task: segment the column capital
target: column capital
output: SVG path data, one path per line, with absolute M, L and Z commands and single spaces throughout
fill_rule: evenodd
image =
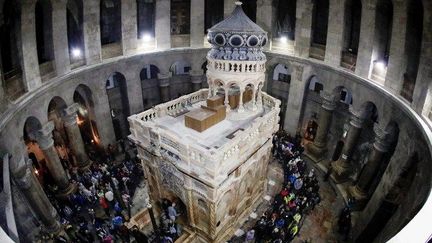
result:
M 375 149 L 376 149 L 381 152 L 385 153 L 386 152 L 389 150 L 389 145 L 388 137 L 389 133 L 383 128 L 382 128 L 377 124 L 379 123 L 375 123 L 374 125 L 375 141 L 373 145 Z
M 170 79 L 172 76 L 172 72 L 167 72 L 169 73 L 158 73 L 157 76 L 159 82 L 159 86 L 162 87 L 166 87 L 170 85 Z
M 355 127 L 357 128 L 361 128 L 363 127 L 364 119 L 359 111 L 355 110 L 351 105 L 349 108 L 350 114 L 351 112 L 350 125 Z
M 31 186 L 32 181 L 31 180 L 31 174 L 32 172 L 30 168 L 30 161 L 25 159 L 24 156 L 20 156 L 22 157 L 14 161 L 14 163 L 10 163 L 11 165 L 10 169 L 13 177 L 18 186 L 22 189 L 29 189 Z
M 64 116 L 62 117 L 65 126 L 71 126 L 76 124 L 77 122 L 77 113 L 79 105 L 77 103 L 73 103 L 73 104 L 64 109 Z
M 326 92 L 322 92 L 321 94 L 322 102 L 322 108 L 323 108 L 329 111 L 333 111 L 336 107 L 335 96 L 332 94 Z
M 42 150 L 48 149 L 49 147 L 53 146 L 54 142 L 52 136 L 52 132 L 54 129 L 54 123 L 51 121 L 48 122 L 48 123 L 43 126 L 40 130 L 34 132 L 29 136 L 33 139 L 36 140 L 39 146 Z

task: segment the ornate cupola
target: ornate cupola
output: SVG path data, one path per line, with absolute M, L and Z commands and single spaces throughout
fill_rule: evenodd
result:
M 246 110 L 255 111 L 261 107 L 261 89 L 265 80 L 265 69 L 266 57 L 263 51 L 263 47 L 268 42 L 267 32 L 247 17 L 241 6 L 242 2 L 236 2 L 236 7 L 230 16 L 208 30 L 208 40 L 212 46 L 211 50 L 207 53 L 208 66 L 207 77 L 209 85 L 209 98 L 213 98 L 217 96 L 224 98 L 224 103 L 228 113 L 232 110 L 242 113 Z M 252 101 L 245 107 L 244 102 Z M 235 100 L 239 101 L 233 102 Z
M 265 31 L 251 20 L 249 18 L 244 12 L 241 6 L 242 2 L 236 2 L 236 7 L 230 16 L 221 22 L 217 24 L 208 30 L 208 40 L 212 47 L 211 51 L 208 53 L 208 57 L 213 59 L 222 60 L 245 61 L 265 61 L 266 58 L 262 51 L 263 46 L 265 46 L 267 42 L 267 32 Z

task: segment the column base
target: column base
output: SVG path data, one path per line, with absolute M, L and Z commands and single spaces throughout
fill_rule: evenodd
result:
M 57 234 L 61 231 L 61 227 L 59 222 L 57 219 L 56 221 L 53 225 L 47 226 L 44 225 L 42 228 L 42 231 L 47 233 L 50 234 Z
M 367 193 L 365 192 L 356 185 L 354 186 L 350 186 L 347 191 L 348 194 L 350 198 L 354 198 L 355 200 L 353 205 L 352 208 L 353 211 L 362 211 L 365 207 L 366 206 L 369 199 Z
M 85 171 L 89 169 L 93 162 L 94 161 L 91 161 L 90 159 L 84 162 L 85 163 L 78 164 L 78 170 L 81 172 Z
M 335 183 L 338 184 L 346 182 L 349 180 L 349 177 L 351 173 L 351 171 L 350 167 L 346 165 L 347 163 L 346 161 L 342 161 L 339 159 L 338 161 L 334 162 L 331 164 L 332 168 L 332 172 L 331 176 Z
M 66 198 L 72 193 L 76 192 L 77 190 L 77 185 L 74 183 L 70 183 L 65 189 L 59 190 L 57 192 L 56 197 L 61 198 Z
M 318 163 L 324 159 L 323 157 L 327 151 L 327 149 L 324 145 L 324 147 L 319 147 L 314 144 L 314 143 L 310 143 L 305 146 L 305 155 L 310 158 L 313 162 Z

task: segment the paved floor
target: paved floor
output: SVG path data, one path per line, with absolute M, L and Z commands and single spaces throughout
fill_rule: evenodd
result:
M 335 192 L 330 183 L 323 181 L 323 174 L 317 169 L 315 169 L 316 174 L 319 181 L 320 188 L 319 192 L 322 198 L 321 203 L 315 207 L 315 209 L 305 216 L 304 222 L 297 237 L 291 242 L 326 242 L 330 243 L 335 242 L 342 242 L 341 237 L 336 231 L 337 229 L 337 219 L 340 212 L 344 205 L 342 197 Z M 263 198 L 263 199 L 257 208 L 237 231 L 237 236 L 233 236 L 230 242 L 244 242 L 244 233 L 251 229 L 263 212 L 269 207 L 270 203 Z M 281 166 L 275 162 L 270 163 L 268 178 L 276 183 L 282 184 L 282 177 L 281 179 L 282 170 Z M 316 167 L 314 163 L 307 161 L 308 169 Z M 266 194 L 271 194 L 272 192 L 268 190 Z

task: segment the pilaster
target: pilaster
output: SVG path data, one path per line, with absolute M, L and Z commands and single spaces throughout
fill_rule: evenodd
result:
M 296 17 L 295 42 L 295 55 L 301 57 L 307 58 L 309 57 L 311 41 L 312 16 L 312 9 L 313 5 L 311 1 L 297 1 L 296 12 Z
M 52 5 L 53 11 L 52 15 L 53 31 L 53 41 L 55 61 L 55 68 L 57 76 L 61 76 L 65 74 L 70 71 L 70 60 L 69 55 L 67 25 L 66 11 L 66 7 L 67 1 L 65 0 L 60 0 L 56 1 L 52 1 Z
M 204 25 L 205 1 L 201 0 L 191 0 L 191 8 L 190 15 L 191 13 L 190 20 L 191 21 L 190 28 L 190 46 L 193 48 L 199 48 L 203 47 L 204 43 Z
M 39 65 L 37 53 L 36 35 L 35 12 L 35 7 L 36 1 L 23 1 L 21 5 L 21 55 L 22 55 L 21 59 L 23 71 L 23 80 L 25 88 L 25 91 L 29 92 L 37 88 L 41 85 L 41 79 L 39 69 Z
M 167 49 L 171 48 L 170 23 L 170 0 L 159 0 L 155 2 L 157 3 L 156 4 L 155 34 L 156 40 L 156 45 L 157 49 Z
M 121 22 L 122 28 L 122 47 L 124 55 L 129 55 L 135 53 L 137 48 L 137 0 L 121 0 L 121 18 L 122 24 Z
M 359 50 L 357 58 L 356 71 L 355 69 L 356 74 L 364 78 L 369 78 L 371 71 L 372 60 L 373 46 L 373 42 L 375 34 L 375 27 L 376 7 L 374 2 L 370 0 L 362 1 L 363 2 L 360 31 L 359 44 Z
M 83 26 L 84 32 L 83 30 L 84 40 L 84 51 L 87 65 L 99 63 L 101 62 L 101 50 L 100 27 L 100 0 L 84 0 L 83 3 Z
M 325 62 L 332 66 L 336 66 L 336 67 L 340 66 L 342 56 L 343 40 L 344 29 L 345 17 L 345 1 L 341 0 L 330 0 L 329 5 L 329 21 L 327 37 L 327 42 L 325 54 Z

